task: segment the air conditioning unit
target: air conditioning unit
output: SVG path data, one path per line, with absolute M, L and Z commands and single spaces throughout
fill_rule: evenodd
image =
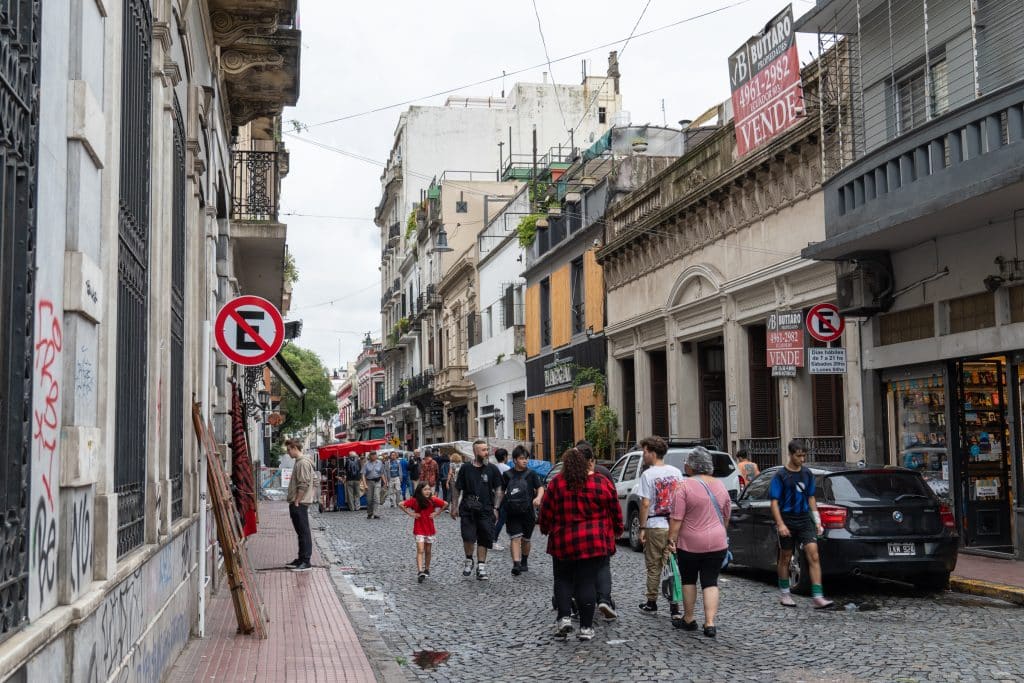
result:
M 837 276 L 837 303 L 842 315 L 862 315 L 876 312 L 881 309 L 876 303 L 874 294 L 872 290 L 872 279 L 866 271 L 859 268 Z

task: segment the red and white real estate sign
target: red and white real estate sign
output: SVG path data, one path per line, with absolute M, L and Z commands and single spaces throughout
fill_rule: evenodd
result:
M 769 316 L 766 333 L 767 337 L 767 367 L 779 366 L 798 367 L 804 367 L 804 323 L 802 311 L 781 311 L 773 313 Z
M 753 36 L 729 58 L 730 80 L 738 153 L 741 157 L 765 144 L 796 124 L 803 115 L 804 104 L 797 47 L 793 27 L 792 4 L 769 21 L 761 32 Z

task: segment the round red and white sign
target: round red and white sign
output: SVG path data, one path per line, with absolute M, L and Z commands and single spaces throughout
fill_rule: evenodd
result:
M 234 299 L 223 306 L 216 318 L 214 333 L 217 345 L 229 360 L 242 366 L 255 366 L 265 364 L 280 351 L 284 341 L 284 321 L 278 309 L 270 302 L 260 297 L 247 295 Z
M 806 326 L 811 336 L 822 342 L 831 342 L 840 338 L 845 328 L 845 320 L 835 305 L 830 303 L 820 303 L 811 308 L 806 319 Z

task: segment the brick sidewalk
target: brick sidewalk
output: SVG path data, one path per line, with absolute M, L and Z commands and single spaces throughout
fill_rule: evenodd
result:
M 190 640 L 169 674 L 168 681 L 187 681 L 216 680 L 220 683 L 240 681 L 280 681 L 371 682 L 375 680 L 374 671 L 359 642 L 314 543 L 313 571 L 300 573 L 279 569 L 284 563 L 293 559 L 296 551 L 296 538 L 291 526 L 286 503 L 260 502 L 260 531 L 248 541 L 250 560 L 270 618 L 267 640 L 235 633 L 237 626 L 227 584 L 207 602 L 207 638 Z

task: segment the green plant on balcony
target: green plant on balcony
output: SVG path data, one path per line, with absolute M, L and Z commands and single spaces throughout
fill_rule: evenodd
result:
M 405 236 L 406 240 L 411 239 L 415 233 L 417 228 L 417 221 L 416 212 L 414 209 L 409 215 L 407 220 L 406 231 Z
M 398 320 L 396 327 L 401 334 L 403 334 L 409 331 L 411 327 L 411 322 L 407 317 L 403 317 Z
M 517 355 L 521 355 L 525 356 L 526 354 L 526 350 L 525 346 L 520 345 L 520 346 L 515 347 L 514 352 Z
M 536 239 L 537 227 L 537 221 L 545 216 L 544 214 L 534 213 L 522 217 L 516 229 L 518 239 L 520 246 L 527 248 L 533 245 Z
M 619 433 L 619 421 L 616 412 L 607 405 L 600 405 L 595 408 L 593 415 L 585 424 L 585 437 L 591 444 L 597 457 L 611 458 L 613 454 L 613 449 Z
M 593 390 L 595 402 L 599 404 L 603 404 L 606 393 L 606 379 L 604 373 L 600 370 L 595 368 L 576 365 L 574 367 L 573 391 L 574 397 L 578 391 L 579 387 L 589 384 L 593 384 Z

